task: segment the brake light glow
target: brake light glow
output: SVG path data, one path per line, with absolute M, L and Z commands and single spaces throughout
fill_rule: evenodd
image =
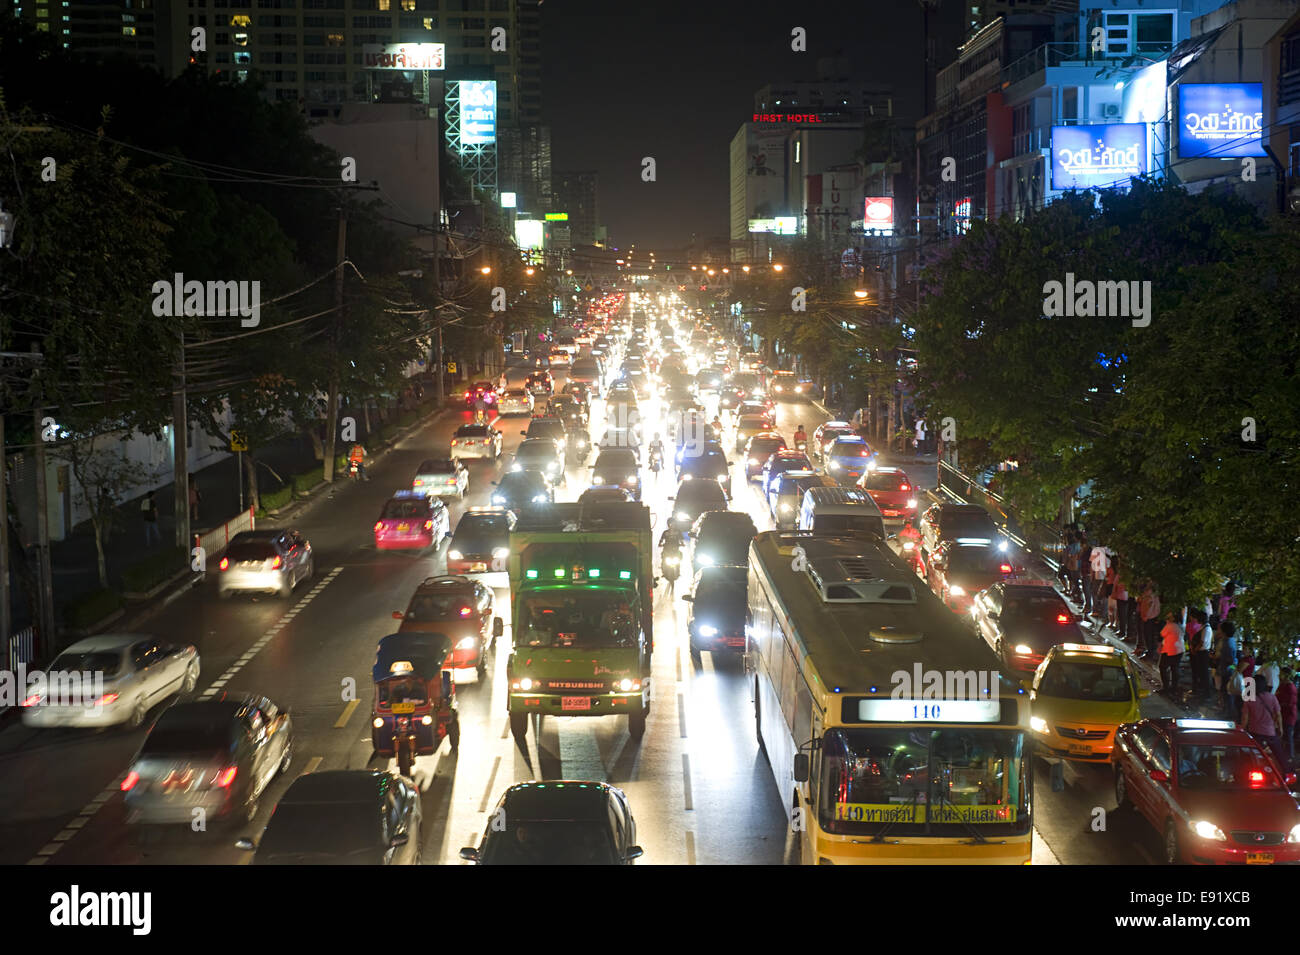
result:
M 1011 574 L 1013 569 L 1011 565 L 1007 563 L 1002 563 L 1000 566 L 1000 571 L 1005 574 Z
M 97 705 L 108 705 L 116 702 L 119 698 L 119 694 L 114 692 L 108 693 L 101 696 L 97 702 Z
M 282 566 L 283 562 L 282 558 L 278 555 L 272 560 L 271 569 L 275 570 L 280 568 Z
M 472 609 L 468 606 L 460 607 L 459 613 L 461 617 L 468 617 L 472 613 Z
M 235 779 L 237 774 L 237 767 L 232 766 L 222 770 L 218 771 L 214 778 L 213 784 L 219 788 L 229 788 Z
M 126 776 L 120 785 L 121 792 L 129 792 L 136 784 L 140 778 L 137 772 L 131 771 Z
M 1058 623 L 1064 624 L 1069 622 L 1069 618 L 1066 614 L 1058 614 L 1056 619 Z
M 223 557 L 219 563 L 219 569 L 223 571 L 227 570 L 229 566 L 229 559 L 224 557 Z
M 908 491 L 911 489 L 909 484 L 904 483 L 899 486 L 899 491 Z
M 372 529 L 377 533 L 382 530 L 384 526 L 383 521 L 377 521 Z
M 432 531 L 434 524 L 434 520 L 426 520 L 424 523 L 424 527 L 426 531 Z
M 31 707 L 40 703 L 42 698 L 41 694 L 33 694 L 24 699 L 20 706 L 25 707 Z
M 1251 770 L 1248 775 L 1250 788 L 1254 789 L 1263 787 L 1265 782 L 1265 774 L 1259 770 Z

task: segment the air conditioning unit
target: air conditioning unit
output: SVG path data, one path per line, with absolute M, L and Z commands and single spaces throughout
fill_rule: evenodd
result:
M 1119 116 L 1121 111 L 1120 104 L 1114 103 L 1108 103 L 1103 105 L 1102 110 L 1102 115 L 1107 118 Z

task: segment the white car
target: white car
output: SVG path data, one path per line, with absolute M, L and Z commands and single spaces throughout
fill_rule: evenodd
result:
M 551 367 L 560 366 L 569 366 L 572 362 L 572 356 L 568 351 L 557 349 L 550 353 L 549 359 Z
M 468 489 L 469 481 L 469 471 L 459 460 L 450 458 L 425 459 L 420 465 L 412 484 L 412 490 L 435 494 L 441 496 L 453 496 L 463 499 Z
M 535 399 L 529 391 L 521 387 L 512 387 L 500 394 L 498 402 L 498 414 L 502 416 L 509 415 L 531 415 L 534 409 Z
M 173 693 L 189 693 L 196 687 L 200 672 L 200 658 L 194 645 L 171 644 L 143 634 L 106 634 L 81 640 L 61 652 L 46 671 L 46 687 L 40 688 L 31 683 L 22 688 L 22 723 L 27 727 L 47 728 L 124 726 L 132 730 L 142 724 L 149 710 Z

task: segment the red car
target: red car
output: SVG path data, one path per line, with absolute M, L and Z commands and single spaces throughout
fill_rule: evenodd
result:
M 1117 732 L 1113 760 L 1117 806 L 1121 810 L 1133 808 L 1162 834 L 1165 860 L 1171 864 L 1272 864 L 1300 862 L 1300 806 L 1289 790 L 1297 776 L 1284 772 L 1266 747 L 1228 721 L 1165 718 L 1123 724 Z
M 478 398 L 482 398 L 486 406 L 495 408 L 498 397 L 496 387 L 491 381 L 479 381 L 468 387 L 465 393 L 466 408 L 473 408 Z
M 902 468 L 886 466 L 879 466 L 862 474 L 857 483 L 876 503 L 887 522 L 912 520 L 917 516 L 918 503 L 916 487 Z
M 439 633 L 451 638 L 453 651 L 444 666 L 454 669 L 476 668 L 480 679 L 486 675 L 486 655 L 503 631 L 503 621 L 494 615 L 494 590 L 482 583 L 460 575 L 428 577 L 416 590 L 405 613 L 395 610 L 391 616 L 402 621 L 399 632 L 415 631 Z
M 942 543 L 939 549 L 924 561 L 925 574 L 932 589 L 951 609 L 960 614 L 968 614 L 975 595 L 1001 580 L 1007 580 L 1021 571 L 1017 559 L 991 539 L 960 538 Z
M 408 490 L 397 492 L 385 505 L 373 528 L 376 549 L 380 550 L 399 549 L 419 549 L 437 546 L 450 535 L 450 520 L 446 505 L 438 498 L 421 491 Z

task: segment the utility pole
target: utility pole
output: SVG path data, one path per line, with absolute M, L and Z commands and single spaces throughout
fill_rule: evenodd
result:
M 33 646 L 33 659 L 40 659 L 43 654 L 54 651 L 56 642 L 49 541 L 48 508 L 48 496 L 45 445 L 42 432 L 43 409 L 40 405 L 39 386 L 36 406 L 33 410 L 37 508 L 38 588 L 40 605 L 38 609 L 39 639 Z M 33 342 L 31 349 L 35 356 L 33 361 L 39 361 L 39 346 Z M 33 376 L 38 383 L 39 377 Z
M 2 662 L 7 668 L 10 664 L 9 652 L 11 629 L 11 616 L 9 566 L 9 535 L 7 473 L 7 457 L 4 452 L 5 442 L 5 415 L 0 411 L 0 645 L 6 655 Z
M 191 546 L 190 527 L 188 448 L 188 434 L 185 359 L 185 346 L 184 327 L 180 331 L 180 348 L 178 370 L 178 385 L 173 394 L 173 429 L 175 543 L 178 548 L 183 548 L 188 552 Z
M 439 407 L 443 405 L 446 399 L 446 391 L 444 377 L 445 363 L 443 349 L 443 337 L 441 317 L 441 273 L 440 269 L 441 251 L 441 230 L 440 211 L 435 209 L 435 221 L 433 235 L 433 261 L 432 265 L 433 281 L 433 317 L 436 329 L 436 373 L 435 377 L 437 398 Z
M 324 472 L 325 482 L 333 482 L 337 447 L 340 377 L 338 366 L 341 359 L 339 353 L 344 295 L 344 264 L 346 257 L 346 233 L 347 227 L 346 206 L 340 197 L 336 256 L 337 266 L 335 281 L 335 309 L 333 333 L 332 364 L 327 401 Z

